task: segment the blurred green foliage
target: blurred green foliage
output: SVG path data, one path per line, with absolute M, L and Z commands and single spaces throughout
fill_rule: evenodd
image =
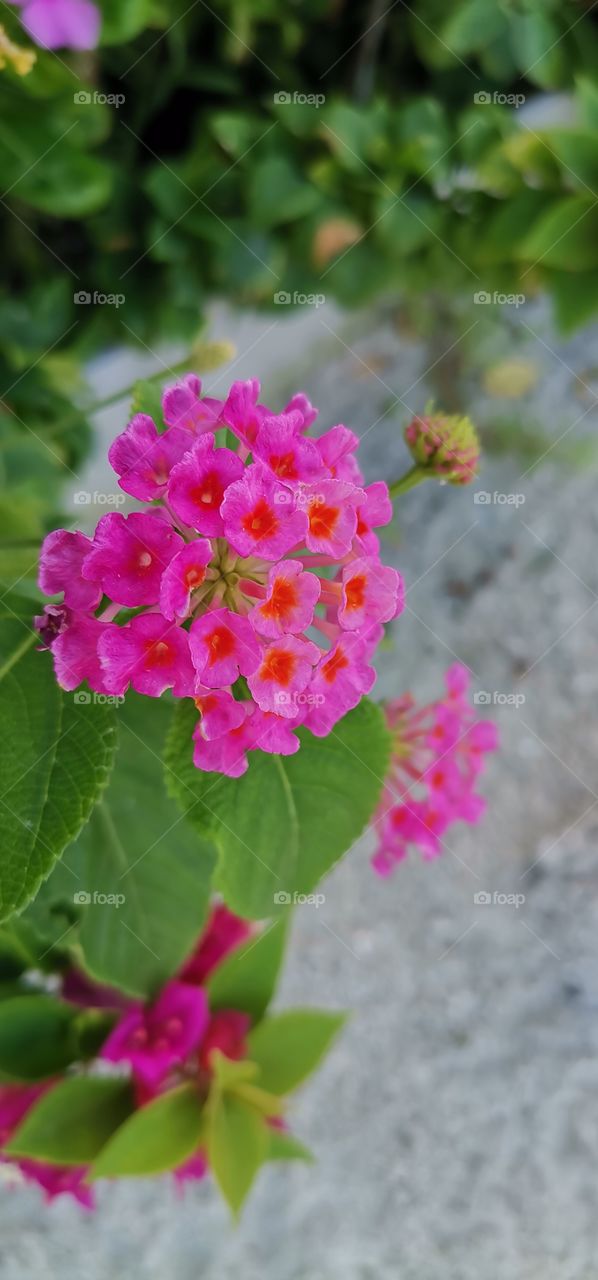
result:
M 81 360 L 113 343 L 155 341 L 197 333 L 207 296 L 217 293 L 248 304 L 274 307 L 276 293 L 322 293 L 351 306 L 385 292 L 416 296 L 430 288 L 472 301 L 475 291 L 551 292 L 560 324 L 570 330 L 598 309 L 598 98 L 596 18 L 591 5 L 579 0 L 423 0 L 417 5 L 339 0 L 222 0 L 191 5 L 183 0 L 99 0 L 104 19 L 100 46 L 93 54 L 39 52 L 35 68 L 23 78 L 7 66 L 0 74 L 0 213 L 4 268 L 0 295 L 0 469 L 9 498 L 0 503 L 0 537 L 6 524 L 18 545 L 36 540 L 48 522 L 55 481 L 73 467 L 87 445 L 84 416 L 71 412 Z M 5 6 L 1 21 L 12 38 L 26 45 L 17 12 Z M 77 294 L 125 295 L 123 305 L 81 305 Z M 533 103 L 549 91 L 560 94 L 540 116 Z

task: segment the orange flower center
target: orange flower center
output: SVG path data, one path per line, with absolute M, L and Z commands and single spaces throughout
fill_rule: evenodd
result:
M 208 664 L 211 665 L 229 656 L 234 652 L 235 644 L 235 638 L 231 631 L 225 626 L 215 628 L 205 639 L 208 649 Z
M 274 618 L 280 621 L 286 620 L 298 603 L 298 593 L 295 584 L 284 576 L 275 579 L 270 598 L 261 606 L 261 613 L 266 618 Z
M 263 538 L 271 537 L 278 531 L 279 523 L 275 514 L 266 499 L 262 497 L 257 502 L 253 510 L 243 517 L 242 526 L 245 532 L 257 542 Z
M 217 510 L 221 505 L 224 495 L 224 488 L 217 473 L 213 471 L 207 473 L 198 485 L 191 490 L 189 495 L 192 501 L 201 509 L 210 511 Z
M 345 587 L 346 607 L 350 610 L 357 610 L 363 607 L 365 600 L 365 595 L 367 583 L 366 574 L 357 574 L 346 582 Z
M 324 678 L 329 684 L 333 684 L 335 680 L 342 670 L 348 667 L 349 663 L 342 649 L 339 649 L 322 665 L 321 672 Z
M 200 566 L 191 566 L 186 571 L 184 575 L 184 584 L 187 588 L 192 589 L 201 585 L 205 578 L 205 568 Z
M 172 653 L 170 645 L 164 640 L 156 642 L 152 641 L 147 642 L 146 647 L 146 651 L 149 664 L 154 667 L 166 666 L 172 661 Z
M 292 451 L 284 455 L 271 455 L 269 458 L 269 465 L 273 472 L 282 478 L 293 479 L 298 479 L 295 457 Z
M 340 514 L 340 508 L 326 505 L 323 501 L 316 499 L 309 506 L 309 524 L 311 534 L 316 538 L 326 539 L 331 536 L 338 522 Z
M 289 684 L 297 665 L 297 660 L 294 654 L 284 650 L 272 649 L 266 656 L 259 673 L 261 679 L 272 681 L 285 687 Z

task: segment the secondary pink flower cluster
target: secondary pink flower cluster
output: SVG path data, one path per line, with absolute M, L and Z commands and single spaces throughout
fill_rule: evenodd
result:
M 226 955 L 250 935 L 252 926 L 229 911 L 223 904 L 215 907 L 195 950 L 177 978 L 169 982 L 151 1006 L 131 1001 L 116 991 L 96 986 L 75 970 L 65 975 L 62 997 L 84 1007 L 118 1010 L 118 1019 L 98 1055 L 108 1062 L 128 1064 L 134 1086 L 137 1106 L 142 1106 L 171 1087 L 194 1078 L 202 1098 L 207 1093 L 211 1077 L 211 1055 L 216 1049 L 231 1059 L 243 1058 L 250 1019 L 245 1013 L 232 1009 L 211 1012 L 204 982 Z M 8 1143 L 31 1108 L 59 1081 L 54 1080 L 30 1086 L 13 1084 L 0 1086 L 0 1162 L 15 1166 L 25 1180 L 39 1184 L 48 1200 L 67 1193 L 88 1209 L 94 1207 L 93 1190 L 86 1182 L 87 1167 L 69 1167 L 1 1155 L 1 1148 Z M 178 1183 L 202 1177 L 209 1171 L 203 1150 L 197 1152 L 173 1173 Z
M 98 42 L 101 24 L 101 14 L 97 5 L 90 0 L 9 0 L 22 7 L 21 22 L 32 39 L 42 48 L 51 49 L 66 47 L 78 50 L 94 49 Z
M 386 483 L 379 481 L 364 487 L 355 456 L 359 438 L 344 425 L 336 425 L 315 439 L 306 434 L 318 414 L 304 395 L 296 395 L 279 415 L 259 402 L 259 381 L 236 382 L 224 401 L 201 397 L 201 382 L 192 374 L 163 394 L 163 416 L 168 429 L 161 434 L 149 416 L 138 413 L 110 448 L 109 458 L 124 491 L 153 508 L 126 515 L 116 511 L 101 517 L 92 540 L 80 532 L 57 530 L 45 538 L 38 581 L 46 594 L 64 593 L 62 604 L 49 606 L 38 625 L 44 641 L 52 650 L 57 678 L 64 689 L 73 689 L 84 679 L 96 691 L 121 697 L 129 687 L 155 698 L 170 688 L 175 697 L 193 697 L 200 716 L 194 734 L 196 767 L 237 777 L 246 770 L 249 749 L 287 755 L 300 749 L 294 730 L 301 724 L 322 737 L 371 689 L 376 676 L 369 662 L 386 624 L 403 606 L 403 583 L 397 571 L 381 564 L 375 528 L 389 522 L 393 513 Z M 242 677 L 242 694 L 234 697 L 233 686 Z
M 442 837 L 455 821 L 479 822 L 487 803 L 474 789 L 484 765 L 486 753 L 497 750 L 499 733 L 493 721 L 477 720 L 468 700 L 469 672 L 460 664 L 454 663 L 445 675 L 446 693 L 442 699 L 419 708 L 410 693 L 385 705 L 387 721 L 392 737 L 391 762 L 374 822 L 379 844 L 372 863 L 379 875 L 386 876 L 406 857 L 410 845 L 416 845 L 426 860 L 441 854 Z

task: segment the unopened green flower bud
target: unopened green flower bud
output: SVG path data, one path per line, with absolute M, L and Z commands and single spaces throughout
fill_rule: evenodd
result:
M 416 465 L 443 480 L 453 484 L 465 484 L 471 482 L 477 475 L 480 452 L 480 445 L 476 430 L 469 418 L 456 415 L 444 415 L 439 413 L 423 417 L 416 416 L 405 430 L 405 439 Z

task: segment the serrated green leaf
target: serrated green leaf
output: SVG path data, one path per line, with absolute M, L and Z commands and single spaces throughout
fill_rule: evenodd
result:
M 165 755 L 169 788 L 200 831 L 211 831 L 220 853 L 214 881 L 230 907 L 245 916 L 263 919 L 297 894 L 309 893 L 362 832 L 375 807 L 386 770 L 388 754 L 388 735 L 380 708 L 366 700 L 342 719 L 327 738 L 318 739 L 306 730 L 300 730 L 301 749 L 295 756 L 281 757 L 253 751 L 246 775 L 234 780 L 200 772 L 193 767 L 191 736 L 196 720 L 195 707 L 182 705 L 175 712 Z
M 109 1140 L 92 1167 L 91 1176 L 94 1180 L 104 1177 L 150 1176 L 177 1168 L 196 1152 L 201 1143 L 203 1112 L 198 1090 L 194 1084 L 186 1084 L 167 1092 L 135 1112 Z
M 346 1015 L 310 1009 L 293 1009 L 264 1019 L 250 1034 L 248 1041 L 248 1057 L 260 1067 L 259 1086 L 269 1092 L 283 1095 L 294 1089 L 309 1075 L 313 1072 L 326 1053 L 346 1020 Z
M 130 693 L 118 711 L 119 745 L 115 769 L 108 791 L 74 849 L 69 850 L 68 861 L 79 877 L 75 888 L 87 896 L 79 935 L 86 967 L 94 978 L 137 996 L 149 997 L 178 970 L 199 934 L 207 912 L 214 859 L 213 845 L 200 837 L 180 815 L 166 793 L 162 773 L 161 751 L 170 709 L 165 700 L 152 700 Z
M 275 1161 L 282 1160 L 302 1160 L 313 1164 L 315 1159 L 312 1152 L 290 1133 L 277 1128 L 271 1128 L 269 1136 L 269 1142 L 267 1159 Z
M 130 1084 L 122 1079 L 108 1079 L 80 1076 L 61 1082 L 43 1096 L 27 1114 L 24 1121 L 17 1130 L 6 1149 L 11 1155 L 53 1162 L 62 1165 L 75 1165 L 86 1164 L 94 1160 L 115 1131 L 123 1124 L 133 1110 L 133 1099 Z

